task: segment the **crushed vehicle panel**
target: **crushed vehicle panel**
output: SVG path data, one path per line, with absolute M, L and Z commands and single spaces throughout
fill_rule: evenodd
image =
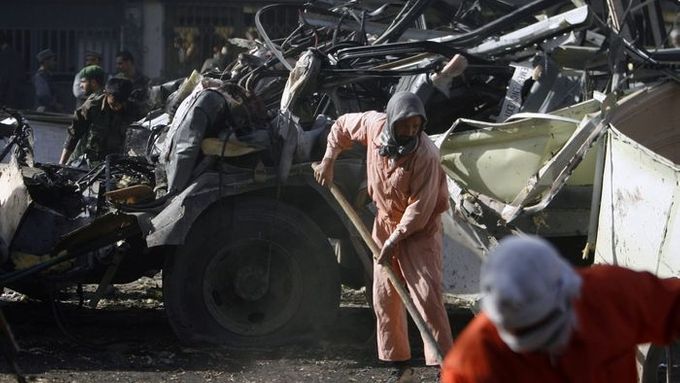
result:
M 677 131 L 678 117 L 675 111 L 680 104 L 680 87 L 674 84 L 666 84 L 658 89 L 642 89 L 631 107 L 621 113 L 614 123 L 615 129 L 609 130 L 607 138 L 607 149 L 604 165 L 595 256 L 596 261 L 621 265 L 637 269 L 647 270 L 663 277 L 677 276 L 680 272 L 680 259 L 676 256 L 677 240 L 675 220 L 677 216 L 678 188 L 678 135 Z
M 603 186 L 598 226 L 597 246 L 595 252 L 595 262 L 615 264 L 631 268 L 649 271 L 662 277 L 673 277 L 680 274 L 680 257 L 677 257 L 679 231 L 677 223 L 679 195 L 680 167 L 637 143 L 617 130 L 612 129 L 608 134 L 608 141 L 603 180 Z
M 633 148 L 627 156 L 621 155 L 622 166 L 618 177 L 613 177 L 611 169 L 617 169 L 617 161 L 612 160 L 613 153 L 621 150 L 622 134 L 611 126 L 633 131 L 639 138 L 670 153 L 674 145 L 673 127 L 677 119 L 671 111 L 680 100 L 680 86 L 671 81 L 644 88 L 622 98 L 614 104 L 594 100 L 557 111 L 550 115 L 529 115 L 517 121 L 499 124 L 460 120 L 455 123 L 448 134 L 436 137 L 442 153 L 442 164 L 451 178 L 449 188 L 458 214 L 484 234 L 498 239 L 512 231 L 537 232 L 546 237 L 573 235 L 588 237 L 588 243 L 597 244 L 596 260 L 636 265 L 657 271 L 675 263 L 658 260 L 662 250 L 651 245 L 664 239 L 667 246 L 672 246 L 671 238 L 675 182 L 675 173 L 646 175 L 654 169 L 676 165 L 629 138 L 625 139 Z M 514 205 L 517 195 L 528 187 L 532 189 L 539 185 L 537 199 L 526 204 Z M 650 194 L 642 198 L 642 184 L 659 186 L 659 199 Z M 645 131 L 640 122 L 655 119 L 655 132 Z M 477 241 L 478 257 L 484 257 L 484 243 L 490 243 L 488 239 Z M 510 210 L 517 213 L 515 221 L 503 221 L 504 215 Z M 669 132 L 663 144 L 656 140 L 657 131 Z M 619 239 L 620 227 L 626 227 L 626 242 Z M 563 211 L 564 199 L 573 199 L 571 206 Z M 578 233 L 569 233 L 570 225 L 580 225 Z M 461 126 L 478 129 L 458 132 L 454 129 Z M 611 217 L 626 218 L 624 222 L 614 224 Z M 597 157 L 606 154 L 601 164 L 596 167 Z M 641 240 L 653 232 L 656 240 Z M 639 210 L 628 208 L 632 204 L 638 204 Z M 604 133 L 607 138 L 599 138 L 599 145 L 594 141 Z M 562 137 L 556 133 L 559 128 L 564 129 Z M 581 134 L 589 126 L 592 133 Z M 638 257 L 647 253 L 646 262 Z M 639 160 L 644 154 L 652 159 Z M 612 183 L 612 179 L 621 180 L 621 184 Z M 580 121 L 565 118 L 582 117 Z M 610 239 L 615 231 L 617 240 Z M 552 165 L 556 171 L 547 171 Z M 527 225 L 524 217 L 531 218 Z M 623 174 L 636 174 L 632 178 Z M 609 105 L 598 112 L 603 105 Z

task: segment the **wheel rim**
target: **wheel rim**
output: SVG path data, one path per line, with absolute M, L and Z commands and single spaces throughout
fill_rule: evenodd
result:
M 221 248 L 208 264 L 205 270 L 203 281 L 203 296 L 207 309 L 215 320 L 228 331 L 245 336 L 263 336 L 274 332 L 289 322 L 295 315 L 302 301 L 303 283 L 302 274 L 299 266 L 290 252 L 273 242 L 263 239 L 244 239 Z

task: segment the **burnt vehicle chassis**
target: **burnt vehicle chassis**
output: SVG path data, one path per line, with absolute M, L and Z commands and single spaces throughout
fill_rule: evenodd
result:
M 63 288 L 85 284 L 99 284 L 97 291 L 87 305 L 95 307 L 109 285 L 133 282 L 140 277 L 153 275 L 162 269 L 165 306 L 171 323 L 180 339 L 189 342 L 208 342 L 241 347 L 281 344 L 322 329 L 332 322 L 339 305 L 340 282 L 359 288 L 369 279 L 351 244 L 348 224 L 331 203 L 332 197 L 314 182 L 309 163 L 292 165 L 286 185 L 280 183 L 275 169 L 247 167 L 260 155 L 255 153 L 232 162 L 225 158 L 194 179 L 189 187 L 180 194 L 155 199 L 148 191 L 155 186 L 154 167 L 143 157 L 109 156 L 106 161 L 88 171 L 48 164 L 32 164 L 13 155 L 10 163 L 2 164 L 0 179 L 4 191 L 12 191 L 2 199 L 2 285 L 42 300 L 55 300 Z M 339 167 L 338 178 L 349 193 L 356 194 L 365 170 L 361 159 L 345 159 Z M 172 225 L 153 227 L 153 218 L 162 220 L 167 217 Z M 16 143 L 16 148 L 29 148 L 29 142 Z M 339 251 L 335 252 L 328 238 L 334 238 Z

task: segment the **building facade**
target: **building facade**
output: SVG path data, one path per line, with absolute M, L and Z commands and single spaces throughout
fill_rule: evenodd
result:
M 267 3 L 263 1 L 167 0 L 5 0 L 0 15 L 0 28 L 9 38 L 11 46 L 20 54 L 28 77 L 39 66 L 34 55 L 42 49 L 49 48 L 57 53 L 57 68 L 55 73 L 60 97 L 68 97 L 70 84 L 75 73 L 82 67 L 84 52 L 88 50 L 99 51 L 103 57 L 103 66 L 107 73 L 115 73 L 115 53 L 123 49 L 129 50 L 134 56 L 138 68 L 156 83 L 188 75 L 194 69 L 199 69 L 205 59 L 211 56 L 212 52 L 231 37 L 243 37 L 246 31 L 253 28 L 255 12 Z M 277 12 L 265 15 L 264 22 L 280 33 L 290 26 L 292 30 L 297 22 L 297 15 L 291 8 L 291 12 Z

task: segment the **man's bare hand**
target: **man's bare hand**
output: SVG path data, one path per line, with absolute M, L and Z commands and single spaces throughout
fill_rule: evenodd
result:
M 329 186 L 332 184 L 334 176 L 334 165 L 335 161 L 333 158 L 325 157 L 314 169 L 314 175 L 317 182 L 323 186 Z
M 379 264 L 384 264 L 390 261 L 394 254 L 394 249 L 397 242 L 394 236 L 392 235 L 384 242 L 383 246 L 379 255 L 376 261 Z

